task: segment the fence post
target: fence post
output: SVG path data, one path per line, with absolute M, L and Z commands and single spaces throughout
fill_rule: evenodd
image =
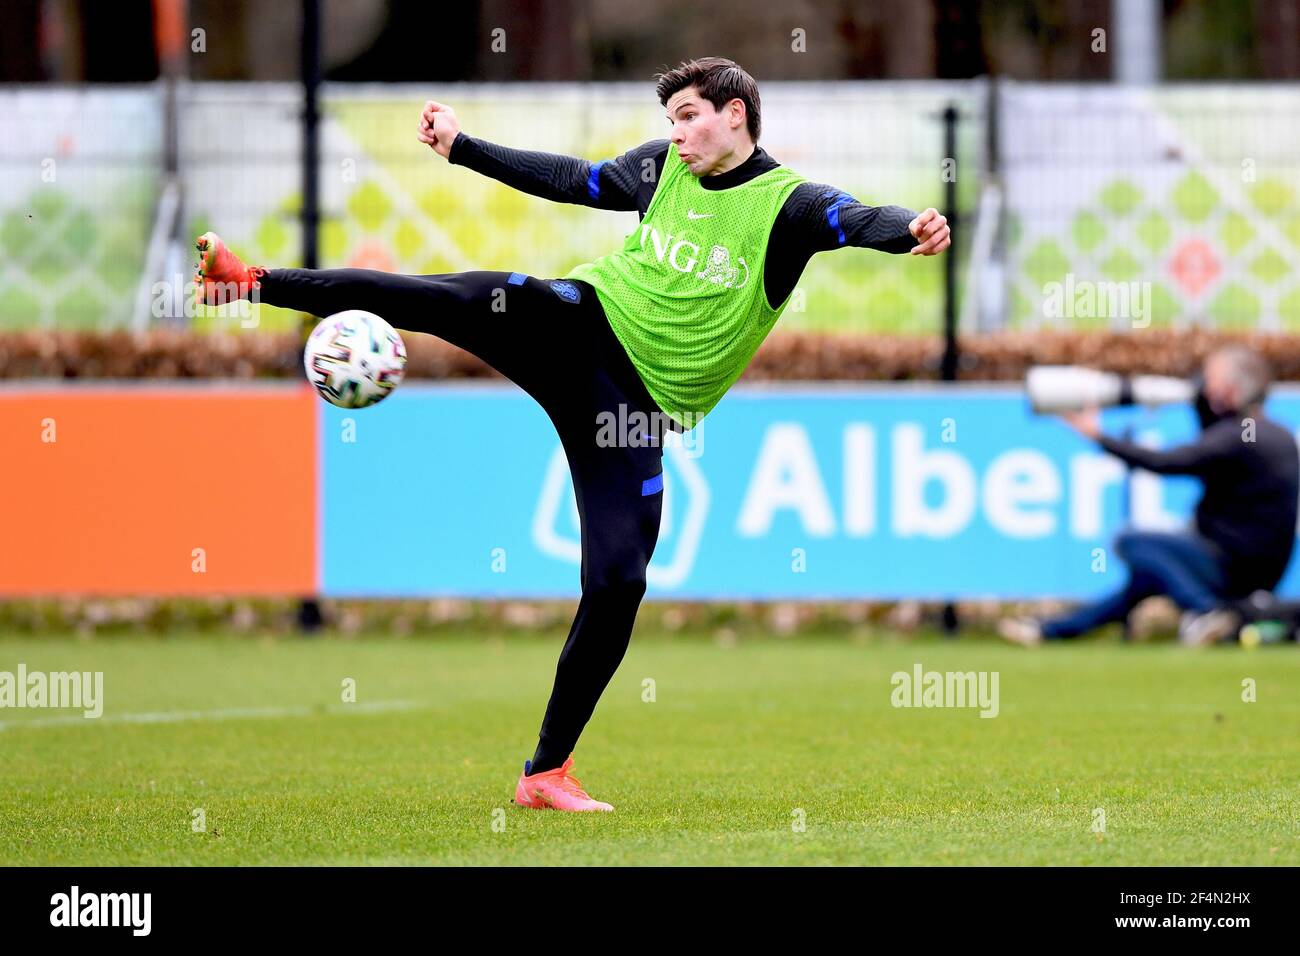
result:
M 301 212 L 303 268 L 318 269 L 319 177 L 319 124 L 318 93 L 321 77 L 321 41 L 320 0 L 303 0 L 302 13 L 303 18 L 301 42 L 301 77 L 303 88 L 302 141 L 302 186 L 303 198 Z
M 944 382 L 954 382 L 957 378 L 959 351 L 956 332 L 957 312 L 956 307 L 958 222 L 956 157 L 958 110 L 950 103 L 942 114 L 944 126 L 944 158 L 953 164 L 950 168 L 945 161 L 940 169 L 953 170 L 944 183 L 944 213 L 952 230 L 951 244 L 946 252 L 944 262 L 944 348 L 941 367 L 941 377 Z M 945 603 L 942 613 L 942 627 L 947 637 L 956 637 L 960 624 L 955 605 L 952 601 Z
M 944 260 L 944 333 L 945 341 L 941 369 L 942 380 L 947 382 L 956 381 L 959 355 L 956 331 L 957 246 L 959 241 L 959 212 L 957 206 L 957 182 L 956 163 L 958 110 L 951 104 L 943 111 L 945 160 L 953 162 L 952 175 L 948 176 L 944 184 L 944 213 L 952 230 L 951 243 Z M 940 167 L 947 170 L 949 166 L 945 164 Z
M 320 0 L 302 0 L 301 71 L 303 90 L 302 136 L 302 198 L 301 218 L 302 240 L 302 263 L 304 268 L 315 269 L 319 267 L 318 242 L 319 204 L 319 124 L 318 91 L 321 79 L 321 19 Z M 303 599 L 299 606 L 297 618 L 299 627 L 306 634 L 318 630 L 324 622 L 318 598 L 314 595 Z

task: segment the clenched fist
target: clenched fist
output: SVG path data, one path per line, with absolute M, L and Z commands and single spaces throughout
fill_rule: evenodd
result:
M 913 255 L 934 255 L 946 249 L 950 244 L 950 230 L 945 217 L 932 208 L 928 208 L 910 222 L 909 231 L 918 240 L 918 244 L 909 251 Z
M 436 153 L 444 158 L 448 158 L 453 143 L 460 130 L 460 124 L 454 112 L 449 106 L 433 101 L 427 101 L 422 111 L 417 136 L 420 141 L 430 146 Z

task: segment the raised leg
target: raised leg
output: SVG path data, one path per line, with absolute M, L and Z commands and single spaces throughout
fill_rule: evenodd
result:
M 309 270 L 270 269 L 261 280 L 261 302 L 324 316 L 348 309 L 360 309 L 378 314 L 399 330 L 432 334 L 477 356 L 546 404 L 557 382 L 569 374 L 584 334 L 575 334 L 595 303 L 569 301 L 554 292 L 546 281 L 514 273 L 483 271 L 424 276 L 409 276 L 362 269 Z

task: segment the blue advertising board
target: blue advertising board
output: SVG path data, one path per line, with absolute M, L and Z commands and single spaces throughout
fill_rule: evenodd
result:
M 1196 480 L 1132 472 L 1054 418 L 1032 415 L 1021 388 L 990 385 L 826 385 L 739 386 L 691 433 L 664 449 L 664 518 L 648 581 L 648 598 L 711 599 L 1089 598 L 1122 584 L 1126 572 L 1110 547 L 1122 527 L 1176 528 L 1186 524 L 1200 490 Z M 351 411 L 320 405 L 321 561 L 324 594 L 336 596 L 572 597 L 579 592 L 580 549 L 576 508 L 564 456 L 548 417 L 513 385 L 407 385 L 374 409 Z M 1190 406 L 1110 410 L 1103 415 L 1103 428 L 1155 446 L 1171 446 L 1194 438 L 1196 423 Z M 1279 390 L 1267 412 L 1293 429 L 1300 423 L 1300 394 Z M 1280 591 L 1300 595 L 1294 566 Z

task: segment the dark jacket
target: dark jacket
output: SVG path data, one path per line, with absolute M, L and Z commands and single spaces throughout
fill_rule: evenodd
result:
M 1297 522 L 1297 500 L 1300 495 L 1300 450 L 1291 432 L 1259 411 L 1210 420 L 1195 442 L 1163 451 L 1104 436 L 1098 440 L 1103 448 L 1133 466 L 1159 474 L 1187 474 L 1201 479 L 1205 489 L 1194 514 L 1198 531 L 1221 550 L 1231 596 L 1244 596 L 1257 589 L 1273 590 L 1285 571 L 1294 547 Z

